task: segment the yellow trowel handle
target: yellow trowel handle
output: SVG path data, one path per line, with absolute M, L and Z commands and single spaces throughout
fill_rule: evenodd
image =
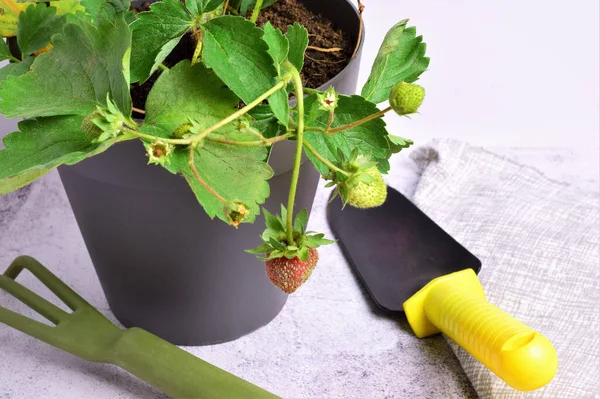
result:
M 410 324 L 418 337 L 425 337 L 441 331 L 481 362 L 513 388 L 523 391 L 535 390 L 549 383 L 557 372 L 557 357 L 555 349 L 548 339 L 487 301 L 482 287 L 475 273 L 471 268 L 435 279 L 403 304 Z

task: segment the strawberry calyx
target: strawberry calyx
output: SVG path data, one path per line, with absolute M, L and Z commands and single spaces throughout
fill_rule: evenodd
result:
M 293 259 L 297 258 L 302 262 L 308 261 L 311 255 L 311 249 L 315 249 L 321 246 L 331 244 L 335 242 L 324 238 L 324 234 L 305 230 L 308 222 L 308 213 L 305 208 L 295 216 L 293 227 L 293 242 L 288 242 L 285 228 L 287 215 L 287 209 L 282 205 L 280 215 L 273 215 L 265 209 L 262 210 L 265 218 L 266 228 L 261 237 L 263 243 L 254 249 L 246 250 L 246 252 L 257 255 L 260 260 L 267 261 L 274 259 L 281 258 Z

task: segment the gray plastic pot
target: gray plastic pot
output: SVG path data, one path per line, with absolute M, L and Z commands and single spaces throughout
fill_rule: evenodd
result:
M 127 327 L 141 327 L 177 345 L 205 345 L 234 340 L 267 324 L 279 314 L 288 296 L 271 284 L 265 273 L 264 263 L 243 251 L 259 244 L 264 225 L 262 216 L 253 224 L 243 224 L 236 230 L 217 219 L 210 220 L 182 177 L 173 175 L 159 167 L 149 165 L 141 142 L 127 142 L 115 146 L 105 153 L 72 166 L 58 168 L 61 178 L 88 250 L 111 309 L 120 322 Z M 270 163 L 276 174 L 270 181 L 271 195 L 264 206 L 274 213 L 279 213 L 280 204 L 287 201 L 295 142 L 279 142 L 273 148 Z M 303 0 L 308 7 L 327 16 L 339 27 L 352 34 L 355 42 L 360 22 L 356 10 L 347 0 Z M 320 176 L 306 159 L 302 165 L 297 195 L 296 210 L 311 209 Z M 339 92 L 349 94 L 355 93 L 360 57 L 361 53 L 337 76 L 323 87 L 334 85 Z

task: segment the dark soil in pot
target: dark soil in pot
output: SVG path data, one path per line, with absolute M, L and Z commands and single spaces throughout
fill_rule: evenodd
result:
M 148 165 L 144 147 L 140 142 L 132 141 L 116 145 L 104 153 L 75 165 L 59 167 L 59 172 L 91 258 L 113 313 L 126 327 L 139 326 L 178 345 L 203 345 L 233 340 L 266 325 L 282 310 L 288 296 L 271 284 L 266 275 L 264 263 L 243 251 L 258 245 L 265 224 L 262 216 L 253 224 L 243 224 L 236 230 L 217 219 L 210 220 L 183 178 L 171 174 L 162 168 Z M 274 145 L 269 162 L 276 174 L 270 181 L 271 194 L 264 206 L 273 213 L 279 213 L 280 204 L 287 202 L 295 143 L 283 141 Z M 347 0 L 301 0 L 307 7 L 328 17 L 349 35 L 351 44 L 357 42 L 359 22 L 356 10 Z M 295 209 L 311 209 L 320 176 L 311 163 L 306 161 L 302 164 Z M 339 93 L 354 94 L 356 87 L 360 53 L 337 75 L 320 87 L 335 86 Z M 146 87 L 133 88 L 135 107 L 142 108 L 152 83 L 151 79 Z M 173 57 L 182 58 L 177 49 Z
M 340 73 L 349 64 L 355 45 L 349 34 L 336 26 L 332 21 L 319 13 L 313 12 L 300 2 L 293 0 L 280 0 L 261 12 L 257 24 L 261 27 L 268 22 L 285 33 L 287 32 L 287 27 L 297 22 L 305 27 L 309 34 L 309 47 L 306 51 L 304 65 L 301 75 L 305 87 L 318 88 Z

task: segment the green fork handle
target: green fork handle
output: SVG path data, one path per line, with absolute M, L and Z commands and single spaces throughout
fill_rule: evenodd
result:
M 119 366 L 162 391 L 175 398 L 187 399 L 206 398 L 276 398 L 278 397 L 254 385 L 196 357 L 158 337 L 144 330 L 137 328 L 133 328 L 125 331 L 115 346 L 115 358 L 113 363 Z

